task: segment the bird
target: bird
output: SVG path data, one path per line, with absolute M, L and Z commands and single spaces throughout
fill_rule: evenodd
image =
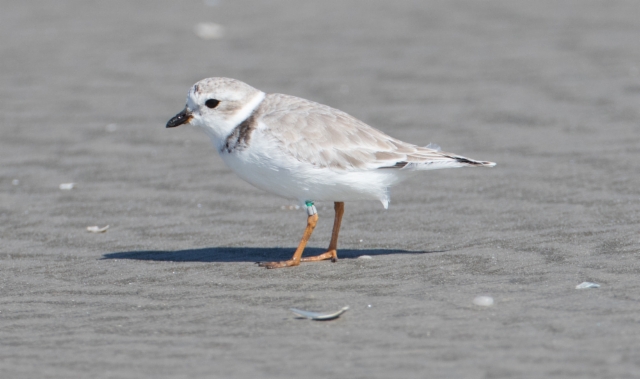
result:
M 342 111 L 304 98 L 278 93 L 266 93 L 239 80 L 222 77 L 213 77 L 198 81 L 188 91 L 185 108 L 167 122 L 166 127 L 173 128 L 182 125 L 191 125 L 204 130 L 225 164 L 241 178 L 256 187 L 276 195 L 298 201 L 307 212 L 307 224 L 302 237 L 291 259 L 285 261 L 257 262 L 259 266 L 270 269 L 297 266 L 301 263 L 327 260 L 338 261 L 337 246 L 345 202 L 360 200 L 379 200 L 386 210 L 389 203 L 389 188 L 419 171 L 459 167 L 493 167 L 497 163 L 477 160 L 442 151 L 437 145 L 419 146 L 396 139 Z M 317 256 L 302 257 L 304 249 L 318 221 L 316 201 L 334 202 L 335 215 L 331 239 L 327 251 Z

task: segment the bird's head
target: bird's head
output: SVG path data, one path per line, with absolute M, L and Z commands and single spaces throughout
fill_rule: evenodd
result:
M 167 128 L 188 124 L 203 128 L 209 134 L 216 139 L 223 139 L 239 124 L 248 117 L 264 98 L 265 93 L 237 80 L 228 78 L 215 77 L 202 80 L 193 85 L 188 92 L 185 109 L 169 120 L 166 125 Z

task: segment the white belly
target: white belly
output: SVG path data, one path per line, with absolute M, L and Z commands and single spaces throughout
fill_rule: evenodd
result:
M 245 150 L 228 153 L 224 151 L 220 154 L 225 163 L 240 177 L 256 187 L 280 196 L 301 201 L 331 201 L 380 200 L 386 209 L 389 200 L 388 187 L 398 181 L 395 170 L 341 171 L 325 168 L 316 168 L 310 165 L 299 162 L 292 158 L 264 154 L 264 150 L 250 147 Z

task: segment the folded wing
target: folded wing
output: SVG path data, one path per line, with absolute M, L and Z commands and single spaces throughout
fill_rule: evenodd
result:
M 495 163 L 474 160 L 458 155 L 440 151 L 438 147 L 422 147 L 404 142 L 389 136 L 342 111 L 311 101 L 291 96 L 279 94 L 269 94 L 264 108 L 260 110 L 261 120 L 269 131 L 269 135 L 278 141 L 285 152 L 300 161 L 321 168 L 327 168 L 339 170 L 357 171 L 383 169 L 423 170 L 469 166 L 480 166 L 493 167 Z

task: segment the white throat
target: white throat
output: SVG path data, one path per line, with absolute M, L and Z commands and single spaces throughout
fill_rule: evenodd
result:
M 204 128 L 214 145 L 219 151 L 226 139 L 238 125 L 248 118 L 264 99 L 266 95 L 264 92 L 260 91 L 255 95 L 241 108 L 231 117 L 225 121 L 223 125 L 219 125 L 219 127 L 214 129 L 209 127 Z

